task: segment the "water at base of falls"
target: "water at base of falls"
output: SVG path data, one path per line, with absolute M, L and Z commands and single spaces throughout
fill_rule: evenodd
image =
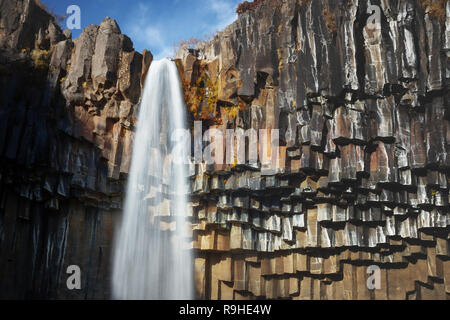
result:
M 183 153 L 174 153 L 175 143 L 171 141 L 171 134 L 178 129 L 186 129 L 186 112 L 177 68 L 174 62 L 165 59 L 152 63 L 147 76 L 139 113 L 122 223 L 115 238 L 112 283 L 113 299 L 151 300 L 188 300 L 193 298 L 193 264 L 192 252 L 187 247 L 189 240 L 186 220 L 187 210 L 187 167 L 172 160 L 185 155 L 187 151 L 178 146 L 177 151 Z

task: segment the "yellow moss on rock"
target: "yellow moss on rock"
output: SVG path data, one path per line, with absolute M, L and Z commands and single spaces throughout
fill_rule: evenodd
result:
M 31 58 L 32 58 L 35 69 L 41 70 L 45 70 L 48 69 L 52 53 L 52 50 L 48 50 L 34 49 L 31 53 Z
M 278 60 L 279 60 L 278 70 L 280 73 L 282 69 L 284 64 L 283 61 L 283 52 L 281 48 L 278 48 L 277 51 Z
M 193 85 L 185 81 L 183 76 L 181 77 L 186 105 L 189 111 L 193 116 L 195 120 L 208 120 L 215 124 L 221 123 L 220 115 L 218 115 L 217 109 L 219 85 L 217 80 L 213 82 L 208 72 L 208 67 L 206 63 L 202 61 L 199 67 L 199 73 Z M 180 71 L 182 69 L 181 65 L 177 65 Z
M 226 107 L 224 108 L 224 112 L 226 116 L 229 120 L 234 120 L 236 119 L 240 108 L 238 107 L 240 106 L 233 106 L 231 107 Z

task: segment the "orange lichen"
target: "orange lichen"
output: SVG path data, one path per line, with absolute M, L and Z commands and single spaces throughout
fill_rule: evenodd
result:
M 337 33 L 337 27 L 336 18 L 335 14 L 331 12 L 327 9 L 324 9 L 323 12 L 324 18 L 325 16 L 325 21 L 327 28 L 328 29 L 330 33 L 335 34 Z
M 445 24 L 446 18 L 446 0 L 421 0 L 421 5 L 423 9 L 429 8 L 429 16 L 438 20 L 441 24 Z
M 212 124 L 221 124 L 220 116 L 217 111 L 218 95 L 219 86 L 217 80 L 213 81 L 210 76 L 208 70 L 208 65 L 203 60 L 198 67 L 198 71 L 192 84 L 185 80 L 182 74 L 182 69 L 181 62 L 177 61 L 177 65 L 180 72 L 181 79 L 184 95 L 186 105 L 194 120 L 204 120 L 209 122 Z

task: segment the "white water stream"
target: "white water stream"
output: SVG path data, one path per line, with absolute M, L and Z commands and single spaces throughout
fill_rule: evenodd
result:
M 152 63 L 146 79 L 139 114 L 122 222 L 115 239 L 112 283 L 114 299 L 155 300 L 176 300 L 193 298 L 193 260 L 191 250 L 187 250 L 188 228 L 186 223 L 187 203 L 187 167 L 172 160 L 185 156 L 187 151 L 178 145 L 178 153 L 174 153 L 175 143 L 170 140 L 176 129 L 186 129 L 186 113 L 178 71 L 174 62 L 165 59 Z

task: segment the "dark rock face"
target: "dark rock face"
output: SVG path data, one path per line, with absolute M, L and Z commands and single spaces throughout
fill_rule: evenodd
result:
M 64 38 L 62 32 L 54 20 L 48 18 L 48 14 L 44 9 L 37 5 L 34 0 L 17 0 L 13 1 L 7 0 L 0 0 L 0 18 L 1 22 L 0 27 L 0 48 L 7 48 L 20 49 L 34 48 L 36 44 L 40 47 L 47 47 L 55 44 Z
M 198 165 L 192 177 L 192 211 L 194 223 L 194 247 L 200 253 L 196 261 L 197 291 L 200 297 L 216 299 L 269 298 L 314 299 L 444 299 L 450 296 L 449 241 L 449 114 L 449 50 L 450 4 L 446 1 L 399 0 L 395 1 L 272 1 L 266 0 L 239 15 L 239 19 L 210 41 L 191 50 L 182 49 L 177 55 L 187 97 L 186 101 L 194 119 L 203 121 L 204 131 L 211 126 L 225 133 L 226 129 L 280 129 L 279 170 L 272 172 L 263 166 L 231 165 Z M 382 286 L 380 290 L 370 291 L 366 285 L 370 264 L 381 267 Z M 370 26 L 370 5 L 375 5 L 380 13 L 379 28 Z
M 32 1 L 0 1 L 0 125 L 0 274 L 0 298 L 110 299 L 110 281 L 111 251 L 114 227 L 120 215 L 126 178 L 129 169 L 134 127 L 141 89 L 141 74 L 147 71 L 151 61 L 147 58 L 144 70 L 142 55 L 134 51 L 132 41 L 122 33 L 113 19 L 107 18 L 98 26 L 88 26 L 77 40 L 72 40 L 69 32 L 62 33 L 52 17 Z M 66 269 L 74 264 L 81 268 L 82 290 L 68 291 Z

